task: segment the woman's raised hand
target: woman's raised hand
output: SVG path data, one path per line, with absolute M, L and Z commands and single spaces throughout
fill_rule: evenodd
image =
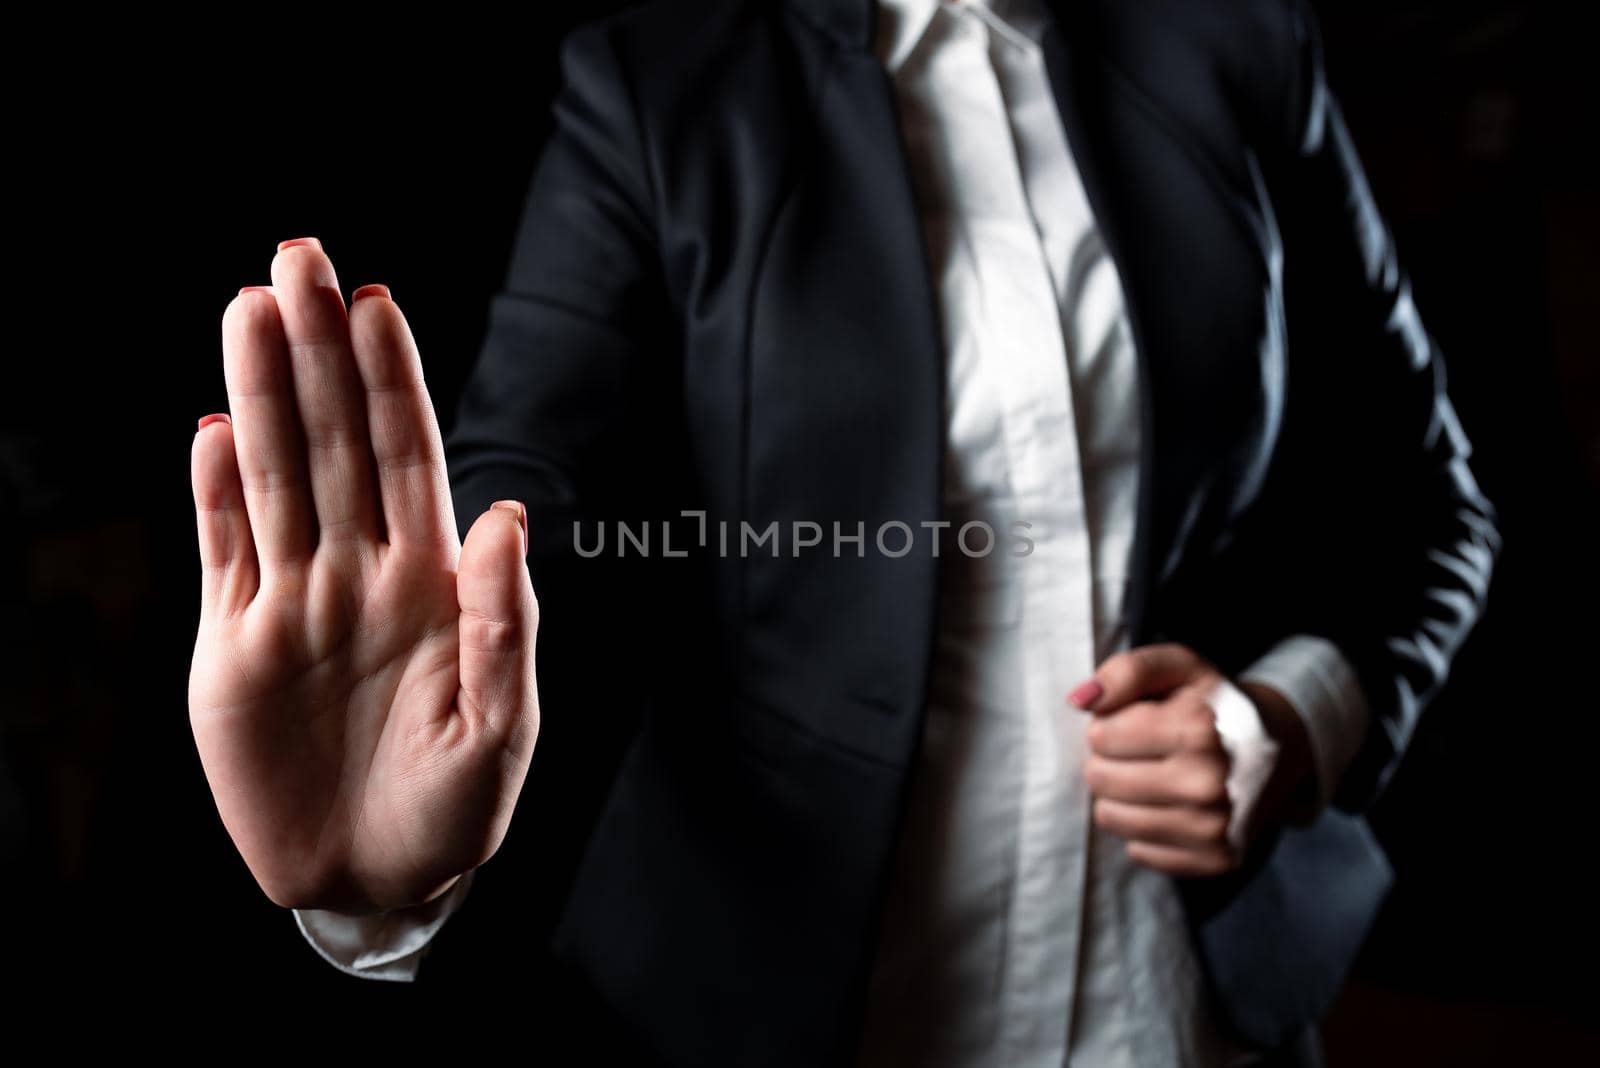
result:
M 521 503 L 500 502 L 476 519 L 464 543 L 458 540 L 438 427 L 407 321 L 382 285 L 358 288 L 347 311 L 332 264 L 315 238 L 284 242 L 271 265 L 272 286 L 243 288 L 223 315 L 223 355 L 231 415 L 203 418 L 191 454 L 202 573 L 202 608 L 189 685 L 189 711 L 196 744 L 222 820 L 260 886 L 278 905 L 363 911 L 413 904 L 437 895 L 496 850 L 505 833 L 537 738 L 538 708 L 534 661 L 537 609 L 526 566 L 526 517 Z

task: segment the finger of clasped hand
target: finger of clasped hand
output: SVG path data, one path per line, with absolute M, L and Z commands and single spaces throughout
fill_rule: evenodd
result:
M 1176 876 L 1216 875 L 1236 867 L 1240 859 L 1227 834 L 1232 813 L 1227 787 L 1229 761 L 1207 696 L 1223 677 L 1192 649 L 1172 642 L 1141 647 L 1109 657 L 1067 699 L 1094 717 L 1085 730 L 1090 752 L 1083 772 L 1092 796 L 1095 825 L 1127 840 L 1127 855 L 1134 861 Z

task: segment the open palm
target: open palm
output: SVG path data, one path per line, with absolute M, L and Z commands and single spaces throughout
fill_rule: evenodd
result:
M 222 820 L 260 886 L 279 905 L 361 911 L 426 901 L 494 853 L 504 835 L 534 746 L 539 721 L 533 653 L 538 612 L 524 563 L 526 519 L 520 504 L 502 501 L 477 520 L 463 545 L 457 536 L 438 429 L 409 327 L 383 286 L 357 289 L 348 312 L 331 262 L 315 240 L 283 245 L 272 263 L 272 286 L 244 288 L 223 316 L 223 350 L 231 416 L 203 419 L 191 457 L 202 569 L 202 611 L 189 684 L 190 717 L 196 744 Z

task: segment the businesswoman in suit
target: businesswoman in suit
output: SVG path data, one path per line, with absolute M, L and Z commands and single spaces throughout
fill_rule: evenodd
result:
M 887 891 L 923 744 L 948 556 L 722 552 L 702 537 L 689 556 L 601 577 L 574 553 L 573 524 L 626 513 L 763 529 L 806 521 L 923 528 L 946 521 L 952 319 L 937 312 L 944 259 L 922 230 L 930 198 L 910 119 L 918 51 L 970 32 L 960 7 L 843 0 L 655 4 L 576 32 L 565 46 L 556 129 L 536 168 L 510 273 L 448 449 L 441 440 L 406 319 L 383 285 L 356 288 L 347 307 L 332 262 L 315 238 L 285 241 L 271 264 L 271 285 L 245 287 L 222 320 L 230 414 L 203 418 L 192 454 L 204 596 L 189 695 L 193 733 L 223 821 L 261 886 L 340 967 L 409 979 L 428 941 L 504 838 L 540 733 L 540 691 L 564 695 L 550 717 L 635 721 L 557 929 L 557 950 L 652 1055 L 673 1063 L 809 1064 L 848 1060 L 860 1047 Z M 1122 839 L 1133 867 L 1173 881 L 1202 998 L 1236 1048 L 1285 1049 L 1324 1011 L 1387 887 L 1388 870 L 1362 819 L 1481 608 L 1499 539 L 1425 330 L 1322 73 L 1314 20 L 1297 0 L 1107 3 L 994 5 L 978 15 L 1002 87 L 1009 63 L 1032 63 L 1115 277 L 1139 368 L 1137 486 L 1122 646 L 1071 690 L 1102 726 L 1082 737 L 1098 832 Z M 1235 834 L 1240 747 L 1204 700 L 1245 693 L 1264 762 L 1249 826 Z M 603 591 L 616 627 L 534 671 L 538 619 L 581 618 Z M 1083 1064 L 1124 1063 L 1061 1038 L 1025 1047 Z M 1291 638 L 1330 652 L 1287 672 L 1273 655 Z M 1142 1063 L 1194 1063 L 1199 1046 L 1176 1040 Z

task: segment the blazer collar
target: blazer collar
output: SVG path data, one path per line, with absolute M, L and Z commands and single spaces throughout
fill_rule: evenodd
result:
M 939 10 L 942 0 L 878 0 L 873 50 L 891 74 L 896 74 L 916 49 Z M 1036 49 L 1049 21 L 1042 0 L 961 0 L 973 17 L 980 19 L 989 26 L 991 32 L 1013 48 Z
M 789 6 L 801 17 L 829 37 L 840 47 L 853 50 L 871 50 L 876 27 L 877 7 L 876 0 L 787 0 Z
M 891 70 L 915 44 L 925 29 L 941 0 L 788 0 L 788 4 L 805 20 L 824 32 L 840 47 L 871 51 L 881 32 L 890 39 L 887 53 Z M 1009 29 L 1037 40 L 1042 30 L 1041 10 L 1049 6 L 1048 0 L 966 0 L 976 6 L 982 6 Z

